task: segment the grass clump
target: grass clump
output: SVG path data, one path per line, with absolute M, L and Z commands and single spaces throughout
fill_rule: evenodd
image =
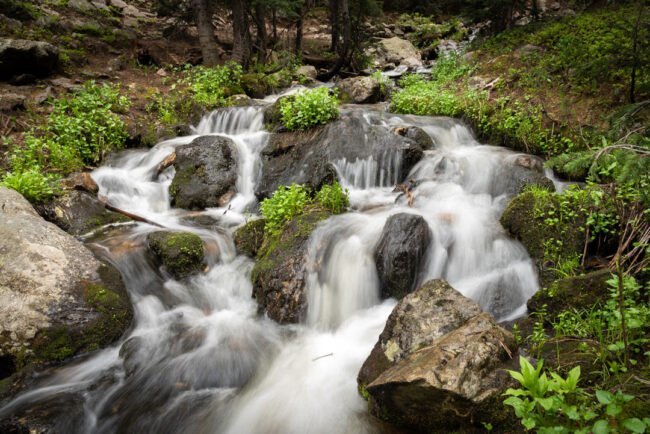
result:
M 119 87 L 107 84 L 98 85 L 93 81 L 89 81 L 79 90 L 70 96 L 64 96 L 51 102 L 53 109 L 47 119 L 43 119 L 43 124 L 26 132 L 23 146 L 14 146 L 9 156 L 11 171 L 4 176 L 0 182 L 7 187 L 15 189 L 31 200 L 38 201 L 45 200 L 55 193 L 56 178 L 61 175 L 82 169 L 87 166 L 97 164 L 109 150 L 123 148 L 127 135 L 125 125 L 116 113 L 124 113 L 131 106 L 128 98 L 119 94 Z
M 326 123 L 331 120 L 337 119 L 339 115 L 339 111 L 338 106 L 339 102 L 335 96 L 331 94 L 329 90 L 325 88 L 318 88 L 310 90 L 305 90 L 297 93 L 292 97 L 281 100 L 280 109 L 282 122 L 287 129 L 291 131 L 300 130 L 305 130 L 313 126 Z

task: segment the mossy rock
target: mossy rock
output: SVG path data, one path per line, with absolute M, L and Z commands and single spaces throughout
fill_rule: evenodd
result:
M 243 74 L 240 80 L 243 88 L 246 94 L 247 95 L 252 98 L 263 98 L 267 94 L 269 89 L 263 79 L 263 75 L 256 73 L 246 73 L 248 74 Z
M 258 261 L 251 272 L 251 278 L 253 285 L 253 295 L 258 304 L 260 313 L 266 312 L 270 318 L 281 324 L 301 322 L 306 313 L 306 295 L 304 291 L 308 254 L 309 236 L 321 221 L 329 217 L 331 213 L 320 210 L 308 210 L 303 214 L 294 218 L 285 224 L 284 228 L 280 234 L 265 238 L 264 242 L 257 252 Z
M 563 259 L 579 256 L 583 253 L 585 242 L 585 235 L 584 230 L 587 218 L 587 214 L 584 208 L 584 204 L 578 203 L 569 204 L 573 216 L 552 224 L 548 224 L 546 216 L 553 215 L 558 216 L 562 213 L 558 197 L 559 195 L 549 193 L 544 196 L 531 191 L 527 191 L 517 196 L 509 203 L 500 220 L 503 227 L 522 243 L 539 269 L 543 285 L 552 282 L 557 276 L 551 270 L 555 265 L 548 262 L 545 253 L 549 240 L 556 240 L 555 248 L 558 250 L 554 256 Z
M 158 231 L 147 235 L 147 241 L 150 249 L 160 264 L 164 265 L 165 269 L 176 278 L 181 279 L 193 273 L 201 271 L 204 267 L 204 252 L 202 240 L 199 236 L 191 233 L 187 233 Z
M 243 254 L 247 255 L 254 258 L 261 247 L 264 241 L 264 233 L 265 219 L 258 219 L 249 222 L 236 230 L 233 234 L 233 240 L 238 251 Z
M 554 316 L 566 310 L 573 310 L 590 309 L 595 303 L 604 303 L 608 296 L 608 286 L 607 282 L 611 277 L 611 271 L 606 269 L 592 272 L 581 276 L 564 278 L 556 280 L 549 286 L 538 291 L 527 303 L 528 309 L 531 313 L 540 311 L 545 304 L 546 306 L 547 315 Z
M 286 101 L 294 99 L 293 95 L 289 95 L 278 98 L 273 104 L 268 106 L 263 110 L 264 120 L 267 130 L 273 132 L 277 132 L 283 129 L 282 119 L 282 115 L 280 109 L 282 101 Z

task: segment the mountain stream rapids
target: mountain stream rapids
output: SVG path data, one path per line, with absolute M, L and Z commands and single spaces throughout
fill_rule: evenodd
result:
M 231 233 L 253 216 L 249 212 L 258 208 L 254 192 L 261 172 L 260 153 L 271 136 L 264 130 L 262 106 L 218 110 L 202 118 L 193 135 L 165 141 L 148 150 L 127 150 L 91 174 L 110 204 L 175 230 L 194 232 L 205 241 L 208 271 L 180 282 L 164 277 L 148 259 L 142 246 L 147 233 L 158 229 L 145 223 L 118 225 L 86 239 L 87 245 L 120 269 L 135 309 L 134 325 L 118 344 L 42 374 L 31 388 L 0 409 L 0 417 L 6 417 L 36 405 L 56 413 L 54 430 L 67 433 L 385 433 L 381 424 L 368 415 L 365 401 L 357 392 L 356 376 L 396 303 L 394 299 L 381 300 L 373 252 L 387 218 L 397 212 L 415 213 L 426 219 L 434 237 L 424 264 L 423 281 L 440 277 L 502 321 L 525 314 L 525 303 L 538 287 L 535 268 L 522 245 L 508 237 L 498 220 L 508 201 L 508 172 L 521 154 L 502 148 L 479 144 L 465 125 L 453 119 L 395 115 L 361 106 L 342 106 L 342 115 L 360 117 L 373 126 L 420 126 L 436 144 L 408 175 L 416 181 L 412 207 L 392 189 L 408 174 L 398 174 L 399 158 L 389 155 L 382 160 L 333 161 L 342 184 L 349 189 L 351 211 L 323 221 L 310 237 L 314 266 L 307 279 L 308 314 L 304 324 L 281 326 L 257 313 L 250 276 L 254 260 L 236 253 Z M 173 166 L 158 175 L 156 167 L 180 145 L 189 143 L 200 135 L 224 135 L 234 140 L 239 154 L 237 193 L 226 208 L 211 208 L 200 213 L 171 208 L 168 190 L 173 174 Z M 207 217 L 214 223 L 206 226 L 196 223 Z

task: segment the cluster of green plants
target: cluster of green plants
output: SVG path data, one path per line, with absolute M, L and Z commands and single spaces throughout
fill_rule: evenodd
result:
M 371 76 L 379 83 L 380 89 L 380 99 L 384 99 L 389 93 L 393 89 L 394 85 L 393 81 L 388 76 L 384 74 L 380 71 L 375 71 Z
M 535 368 L 524 357 L 520 357 L 520 372 L 509 371 L 510 375 L 522 386 L 515 389 L 511 388 L 506 391 L 504 404 L 513 408 L 516 415 L 527 430 L 534 430 L 539 433 L 592 433 L 597 434 L 615 432 L 623 432 L 644 433 L 650 425 L 650 418 L 625 417 L 624 404 L 634 399 L 633 395 L 626 394 L 620 391 L 613 393 L 603 390 L 597 390 L 594 397 L 578 386 L 580 378 L 580 366 L 573 368 L 565 378 L 550 370 L 550 378 L 542 371 L 543 361 L 539 361 Z
M 327 88 L 315 88 L 315 89 L 300 91 L 291 97 L 280 100 L 280 112 L 283 125 L 290 131 L 301 130 L 305 130 L 316 125 L 325 124 L 331 120 L 337 119 L 339 115 L 338 100 Z
M 14 188 L 30 200 L 38 201 L 50 198 L 56 189 L 56 180 L 59 176 L 98 163 L 108 151 L 123 147 L 127 136 L 124 124 L 116 113 L 125 113 L 131 103 L 126 96 L 120 95 L 118 86 L 107 84 L 98 85 L 93 81 L 88 81 L 75 93 L 51 101 L 52 110 L 47 118 L 39 119 L 40 125 L 27 131 L 22 146 L 13 146 L 8 156 L 11 169 L 2 179 L 2 184 L 10 188 Z
M 570 138 L 562 136 L 545 126 L 543 119 L 542 107 L 531 104 L 527 101 L 514 100 L 508 96 L 490 100 L 487 93 L 468 84 L 469 77 L 474 71 L 474 67 L 461 59 L 457 54 L 450 54 L 438 60 L 435 65 L 430 79 L 418 74 L 407 75 L 400 80 L 401 91 L 393 94 L 391 102 L 391 110 L 397 113 L 407 113 L 423 115 L 440 115 L 454 117 L 462 116 L 468 119 L 476 128 L 480 136 L 496 144 L 505 145 L 541 155 L 556 155 L 578 147 Z
M 312 192 L 308 187 L 301 185 L 281 186 L 275 191 L 271 197 L 263 200 L 260 206 L 260 211 L 265 221 L 264 231 L 270 235 L 275 235 L 281 232 L 286 222 L 303 213 L 306 207 L 310 205 L 319 207 L 335 214 L 342 213 L 349 206 L 348 190 L 342 188 L 339 182 L 335 181 L 330 185 L 323 185 L 319 191 L 312 198 Z
M 219 107 L 225 104 L 225 99 L 230 96 L 236 94 L 243 93 L 241 82 L 242 70 L 241 66 L 233 62 L 220 66 L 209 67 L 199 66 L 186 66 L 184 72 L 184 77 L 179 81 L 183 84 L 186 85 L 193 99 L 204 106 L 211 108 Z

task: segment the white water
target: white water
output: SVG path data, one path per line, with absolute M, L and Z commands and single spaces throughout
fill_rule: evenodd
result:
M 382 432 L 382 427 L 366 414 L 366 404 L 357 392 L 356 375 L 374 345 L 395 302 L 381 299 L 372 253 L 387 218 L 398 211 L 423 215 L 432 230 L 433 239 L 423 272 L 425 280 L 442 276 L 460 291 L 503 320 L 524 313 L 525 302 L 537 289 L 536 273 L 523 247 L 507 237 L 497 221 L 508 200 L 503 183 L 495 182 L 512 167 L 517 155 L 504 149 L 479 145 L 465 126 L 450 119 L 384 115 L 365 110 L 364 119 L 375 126 L 418 125 L 433 138 L 435 146 L 411 172 L 413 207 L 401 193 L 393 193 L 393 185 L 401 180 L 399 157 L 387 155 L 382 160 L 334 161 L 343 184 L 350 190 L 352 212 L 326 219 L 313 234 L 307 292 L 309 307 L 306 325 L 280 326 L 258 315 L 249 276 L 254 261 L 235 253 L 230 233 L 246 219 L 247 210 L 255 203 L 254 190 L 260 170 L 259 154 L 269 139 L 263 128 L 260 108 L 251 107 L 219 111 L 205 117 L 195 129 L 196 135 L 165 141 L 148 151 L 131 151 L 93 173 L 101 192 L 114 205 L 175 229 L 196 232 L 211 249 L 208 273 L 180 282 L 163 277 L 151 266 L 142 247 L 144 236 L 155 228 L 145 224 L 123 227 L 102 236 L 96 243 L 122 272 L 135 308 L 135 326 L 120 344 L 48 374 L 31 390 L 0 409 L 0 418 L 21 414 L 22 409 L 75 396 L 70 413 L 56 419 L 60 432 L 101 433 L 117 432 L 336 433 Z M 238 194 L 227 207 L 206 210 L 203 214 L 214 218 L 217 224 L 207 228 L 191 223 L 195 213 L 170 208 L 167 191 L 174 169 L 156 175 L 156 167 L 177 147 L 205 134 L 225 134 L 235 142 L 239 158 Z

